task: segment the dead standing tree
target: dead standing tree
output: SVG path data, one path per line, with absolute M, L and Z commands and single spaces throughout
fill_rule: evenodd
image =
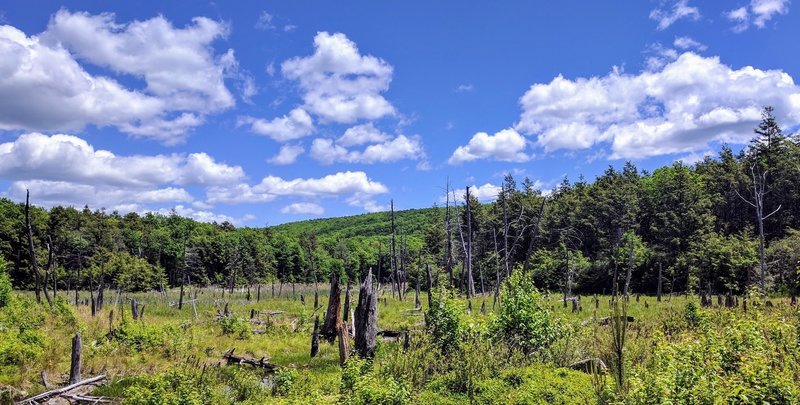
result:
M 31 263 L 31 269 L 34 275 L 35 289 L 35 294 L 37 301 L 41 303 L 41 298 L 40 291 L 43 292 L 48 303 L 52 308 L 53 302 L 47 290 L 47 286 L 42 284 L 41 275 L 39 271 L 36 255 L 31 222 L 30 215 L 29 190 L 26 190 L 26 197 L 25 214 L 26 228 L 28 239 L 28 245 Z
M 355 317 L 355 349 L 357 354 L 362 358 L 373 358 L 376 346 L 378 309 L 377 306 L 378 297 L 373 284 L 372 270 L 370 269 L 360 288 L 358 302 Z
M 756 219 L 759 235 L 759 269 L 760 273 L 758 279 L 760 289 L 762 294 L 766 293 L 766 285 L 767 265 L 765 257 L 765 248 L 764 221 L 776 213 L 781 209 L 781 204 L 769 214 L 764 215 L 764 196 L 768 193 L 767 186 L 767 176 L 768 170 L 762 170 L 758 163 L 754 163 L 751 167 L 751 179 L 750 200 L 744 197 L 735 189 L 736 194 L 745 202 L 755 208 Z M 748 280 L 748 285 L 752 281 Z
M 330 343 L 333 343 L 337 335 L 337 324 L 340 319 L 339 315 L 341 311 L 341 291 L 339 279 L 337 272 L 333 271 L 331 275 L 330 295 L 327 309 L 321 333 L 324 339 Z

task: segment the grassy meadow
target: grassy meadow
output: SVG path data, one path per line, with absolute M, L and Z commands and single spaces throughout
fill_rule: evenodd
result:
M 514 350 L 514 344 L 490 332 L 504 302 L 495 305 L 492 294 L 468 299 L 447 293 L 435 298 L 434 305 L 449 308 L 437 331 L 425 325 L 428 295 L 421 295 L 422 310 L 415 309 L 413 290 L 401 301 L 384 287 L 378 305 L 378 329 L 409 330 L 409 342 L 380 340 L 373 362 L 352 359 L 345 368 L 340 366 L 338 344 L 321 342 L 318 356 L 310 357 L 311 337 L 315 315 L 323 318 L 328 299 L 328 288 L 320 286 L 319 308 L 314 308 L 314 286 L 284 286 L 279 295 L 279 286 L 263 285 L 258 299 L 256 289 L 237 289 L 231 294 L 218 288 L 188 289 L 187 302 L 196 295 L 196 318 L 191 301 L 177 310 L 178 291 L 126 294 L 107 291 L 103 310 L 92 316 L 89 305 L 74 306 L 75 294 L 60 293 L 54 309 L 35 304 L 32 293 L 14 293 L 8 305 L 0 310 L 0 360 L 0 386 L 5 387 L 5 398 L 17 400 L 46 390 L 40 377 L 43 369 L 52 386 L 68 380 L 71 338 L 79 330 L 83 340 L 83 378 L 106 373 L 109 381 L 90 394 L 128 403 L 466 403 L 795 403 L 799 400 L 800 350 L 798 311 L 785 299 L 760 300 L 751 296 L 747 310 L 720 308 L 714 296 L 711 308 L 700 308 L 698 296 L 666 296 L 659 304 L 654 297 L 632 297 L 615 307 L 636 319 L 626 325 L 603 325 L 597 320 L 615 313 L 609 296 L 583 296 L 577 313 L 556 294 L 535 294 L 536 305 L 558 331 L 533 351 Z M 232 348 L 236 354 L 259 359 L 263 357 L 280 368 L 274 375 L 248 365 L 227 365 L 222 356 Z M 587 358 L 599 358 L 610 369 L 605 372 L 584 372 L 568 369 L 571 364 Z M 143 317 L 136 322 L 131 319 L 131 298 L 143 305 Z M 619 332 L 624 332 L 621 364 L 616 354 Z M 219 319 L 226 302 L 232 317 Z M 88 300 L 88 293 L 81 292 L 79 301 Z M 620 366 L 623 374 L 621 384 L 617 378 Z M 251 322 L 251 310 L 260 311 Z

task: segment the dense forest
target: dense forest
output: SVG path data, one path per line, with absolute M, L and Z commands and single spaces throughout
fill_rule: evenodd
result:
M 307 221 L 264 228 L 237 228 L 229 223 L 201 223 L 175 215 L 120 213 L 69 207 L 37 208 L 35 195 L 30 196 L 32 206 L 0 198 L 0 252 L 15 288 L 58 291 L 97 288 L 99 284 L 125 291 L 160 289 L 184 284 L 233 286 L 275 282 L 286 283 L 325 282 L 332 271 L 352 280 L 373 269 L 382 282 L 412 290 L 426 273 L 426 267 L 468 294 L 493 291 L 518 266 L 531 273 L 539 289 L 581 293 L 624 293 L 743 292 L 751 287 L 793 295 L 797 292 L 800 254 L 800 137 L 783 133 L 769 108 L 765 108 L 752 142 L 739 153 L 728 147 L 689 166 L 679 161 L 648 173 L 629 162 L 620 168 L 610 167 L 593 181 L 564 181 L 551 191 L 541 192 L 527 178 L 519 182 L 508 174 L 495 201 L 484 205 L 472 196 L 449 192 L 444 206 L 430 208 Z

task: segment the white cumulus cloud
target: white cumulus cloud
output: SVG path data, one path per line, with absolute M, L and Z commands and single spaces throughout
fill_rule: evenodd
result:
M 287 214 L 307 214 L 314 215 L 318 216 L 324 214 L 324 209 L 321 205 L 313 203 L 292 203 L 282 208 L 280 212 Z
M 289 114 L 270 120 L 259 119 L 251 117 L 241 117 L 238 121 L 238 125 L 250 125 L 250 130 L 255 133 L 267 136 L 278 142 L 285 142 L 301 138 L 311 134 L 315 129 L 312 118 L 306 111 L 301 108 L 294 108 Z
M 275 176 L 266 176 L 260 183 L 253 185 L 242 183 L 231 186 L 217 186 L 211 187 L 206 191 L 209 203 L 225 203 L 229 204 L 273 201 L 280 197 L 301 197 L 310 198 L 337 197 L 350 198 L 359 197 L 361 201 L 366 201 L 376 195 L 388 193 L 388 188 L 382 183 L 372 180 L 363 171 L 345 171 L 318 178 L 297 178 L 288 180 Z
M 627 74 L 615 67 L 610 74 L 599 77 L 569 79 L 559 76 L 548 83 L 534 84 L 521 98 L 522 114 L 516 129 L 537 136 L 537 144 L 548 151 L 563 149 L 584 149 L 596 144 L 606 142 L 612 145 L 612 158 L 639 158 L 658 155 L 691 152 L 706 149 L 710 142 L 745 143 L 752 137 L 752 129 L 759 120 L 762 107 L 768 105 L 774 106 L 779 121 L 786 125 L 800 123 L 800 89 L 787 73 L 777 70 L 762 70 L 748 66 L 735 69 L 721 63 L 718 57 L 703 57 L 688 51 L 656 71 L 646 70 L 638 74 Z
M 294 58 L 284 61 L 280 67 L 285 77 L 297 81 L 303 94 L 304 106 L 307 110 L 321 118 L 324 122 L 351 123 L 361 119 L 371 120 L 394 114 L 396 109 L 380 94 L 387 91 L 392 78 L 393 69 L 391 65 L 379 58 L 369 55 L 361 55 L 355 43 L 341 33 L 319 32 L 314 39 L 315 52 L 312 56 Z
M 88 124 L 99 126 L 113 126 L 132 135 L 153 138 L 167 144 L 180 143 L 191 129 L 203 123 L 205 115 L 231 108 L 236 102 L 223 81 L 229 69 L 236 69 L 237 63 L 232 51 L 217 56 L 211 45 L 216 40 L 227 36 L 227 25 L 199 16 L 184 28 L 176 28 L 162 16 L 129 23 L 117 23 L 113 14 L 92 15 L 61 10 L 53 16 L 45 32 L 30 36 L 12 26 L 0 26 L 0 129 L 16 129 L 50 131 L 79 129 Z M 146 84 L 143 88 L 129 89 L 110 76 L 125 78 L 139 78 Z M 106 75 L 90 74 L 82 63 L 105 69 Z
M 459 164 L 475 160 L 484 159 L 512 162 L 521 162 L 529 160 L 530 156 L 524 152 L 528 141 L 513 128 L 508 128 L 491 135 L 485 132 L 478 132 L 471 138 L 467 145 L 459 146 L 448 160 L 449 164 Z
M 302 145 L 292 145 L 288 144 L 281 147 L 278 154 L 268 160 L 269 163 L 277 165 L 286 165 L 293 164 L 296 160 L 305 150 Z

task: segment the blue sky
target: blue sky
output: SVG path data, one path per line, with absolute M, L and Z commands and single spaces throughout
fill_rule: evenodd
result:
M 472 185 L 483 200 L 490 201 L 507 171 L 520 181 L 527 176 L 545 191 L 565 177 L 592 179 L 610 164 L 619 167 L 628 159 L 647 170 L 681 159 L 690 163 L 728 143 L 736 149 L 750 139 L 762 105 L 773 105 L 784 130 L 795 131 L 800 123 L 800 44 L 800 25 L 792 4 L 786 0 L 699 1 L 636 1 L 608 2 L 492 2 L 314 2 L 310 1 L 109 3 L 98 1 L 0 4 L 0 194 L 20 202 L 29 187 L 34 203 L 142 212 L 172 210 L 203 221 L 223 221 L 252 226 L 384 210 L 393 198 L 398 209 L 428 207 L 441 201 L 447 179 L 456 190 Z

